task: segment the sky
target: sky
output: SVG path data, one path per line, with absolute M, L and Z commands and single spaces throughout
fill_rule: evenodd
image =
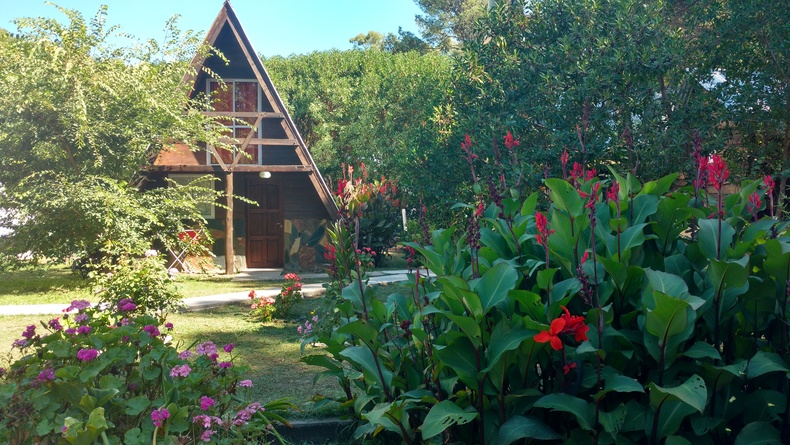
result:
M 231 4 L 256 51 L 266 57 L 308 53 L 332 49 L 352 49 L 349 39 L 359 34 L 374 30 L 384 34 L 397 32 L 399 27 L 419 35 L 414 16 L 422 12 L 413 0 L 231 0 Z M 193 29 L 204 36 L 223 4 L 222 0 L 55 0 L 56 4 L 65 8 L 78 10 L 88 20 L 93 17 L 103 3 L 108 6 L 107 25 L 119 25 L 122 31 L 144 40 L 151 39 L 161 40 L 164 35 L 163 29 L 167 20 L 175 14 L 182 15 L 178 23 L 181 30 Z M 65 15 L 42 0 L 0 0 L 0 27 L 16 33 L 17 28 L 12 22 L 14 18 L 40 16 L 65 20 Z

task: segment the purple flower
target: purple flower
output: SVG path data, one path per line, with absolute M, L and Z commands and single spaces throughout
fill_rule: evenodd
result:
M 231 353 L 235 346 L 234 342 L 223 346 L 223 350 L 228 353 Z
M 68 328 L 64 331 L 64 332 L 69 335 L 74 335 L 77 333 L 77 329 L 72 327 Z
M 151 413 L 151 417 L 153 424 L 157 427 L 161 427 L 163 423 L 162 422 L 170 417 L 169 411 L 165 408 L 159 408 L 161 409 L 155 410 Z
M 160 335 L 160 331 L 158 330 L 157 326 L 153 325 L 148 325 L 143 328 L 144 332 L 148 333 L 150 337 L 155 337 Z
M 34 325 L 28 325 L 26 329 L 21 335 L 27 339 L 31 339 L 35 336 L 35 332 L 36 326 Z
M 211 436 L 216 433 L 214 430 L 210 430 L 206 429 L 201 435 L 201 440 L 204 442 L 210 442 L 211 440 Z
M 28 345 L 28 341 L 24 339 L 17 339 L 12 343 L 12 348 L 14 347 L 22 349 L 26 348 Z
M 59 322 L 59 318 L 54 318 L 56 319 L 53 319 L 48 322 L 48 326 L 54 331 L 58 331 L 62 330 L 62 326 Z
M 312 317 L 313 322 L 316 322 L 317 324 L 318 320 L 318 316 L 316 315 Z
M 200 399 L 200 406 L 203 411 L 205 411 L 216 404 L 215 400 L 211 398 L 206 396 L 202 396 Z
M 92 330 L 91 326 L 84 325 L 77 327 L 77 333 L 80 334 L 85 334 L 85 335 L 89 334 Z
M 99 351 L 95 349 L 80 349 L 77 353 L 77 357 L 80 361 L 87 362 L 94 360 L 98 355 Z
M 121 340 L 121 342 L 125 343 L 130 341 L 130 337 L 128 336 L 123 336 Z
M 167 322 L 165 325 L 165 327 L 169 330 L 173 330 L 174 326 L 171 322 Z
M 208 357 L 212 362 L 216 362 L 218 358 L 218 354 L 217 353 L 213 353 L 213 354 L 208 355 Z
M 187 360 L 188 359 L 194 355 L 190 350 L 184 350 L 186 351 L 182 351 L 179 355 L 179 359 L 183 360 Z
M 125 298 L 118 302 L 117 307 L 119 311 L 123 312 L 127 312 L 135 310 L 137 306 L 134 303 L 132 299 L 128 298 Z
M 211 417 L 207 415 L 204 415 L 200 414 L 202 415 L 197 415 L 193 417 L 193 423 L 197 423 L 202 422 L 203 426 L 203 428 L 207 428 L 206 429 L 211 427 Z
M 219 363 L 219 368 L 223 369 L 227 369 L 232 367 L 232 363 L 230 362 L 224 361 Z
M 253 387 L 253 384 L 251 380 L 243 380 L 238 382 L 238 386 L 241 387 Z
M 88 314 L 82 313 L 80 313 L 74 317 L 74 321 L 78 323 L 82 323 L 88 320 L 89 318 Z
M 132 322 L 127 318 L 123 318 L 120 323 L 122 327 L 123 326 L 126 326 L 130 324 Z
M 47 368 L 39 373 L 37 377 L 37 380 L 41 382 L 49 381 L 50 380 L 54 380 L 55 376 L 54 370 L 50 368 Z
M 186 377 L 190 374 L 191 370 L 191 369 L 188 364 L 186 364 L 182 365 L 174 366 L 171 371 L 170 374 L 171 377 L 175 377 L 179 376 L 182 377 Z
M 196 350 L 199 355 L 205 355 L 209 356 L 217 353 L 217 349 L 216 345 L 212 342 L 208 341 L 197 346 Z
M 70 305 L 65 310 L 64 308 L 63 312 L 69 312 L 72 310 L 80 311 L 84 309 L 91 307 L 91 303 L 85 300 L 73 300 Z

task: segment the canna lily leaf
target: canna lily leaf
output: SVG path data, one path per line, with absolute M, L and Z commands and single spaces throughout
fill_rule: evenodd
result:
M 549 178 L 544 180 L 544 184 L 550 189 L 550 197 L 554 206 L 566 212 L 573 218 L 581 216 L 584 212 L 583 201 L 577 190 L 567 182 L 558 178 Z
M 465 424 L 475 419 L 478 414 L 470 407 L 465 410 L 459 407 L 453 401 L 445 400 L 433 406 L 425 417 L 422 427 L 422 438 L 426 440 L 440 434 L 448 428 L 456 424 L 461 425 Z
M 540 420 L 527 416 L 515 415 L 509 419 L 500 427 L 498 439 L 497 443 L 501 445 L 508 445 L 521 439 L 550 440 L 558 440 L 562 437 L 551 428 Z
M 534 406 L 540 408 L 547 408 L 565 412 L 572 414 L 576 417 L 580 427 L 589 431 L 593 430 L 594 418 L 594 413 L 591 405 L 583 400 L 566 393 L 553 393 L 544 396 L 535 402 Z
M 487 313 L 495 306 L 506 300 L 509 291 L 515 288 L 519 278 L 519 274 L 513 266 L 504 262 L 500 262 L 487 271 L 474 286 L 474 290 L 478 293 L 483 310 L 483 314 Z
M 650 392 L 650 402 L 652 407 L 657 410 L 661 408 L 664 403 L 670 401 L 679 401 L 693 408 L 701 413 L 704 411 L 707 401 L 707 389 L 703 378 L 695 374 L 690 377 L 686 382 L 676 387 L 670 388 L 666 388 L 659 386 L 652 382 L 648 385 Z
M 734 445 L 779 445 L 783 444 L 780 432 L 768 422 L 762 421 L 756 421 L 745 426 L 738 435 L 735 440 Z

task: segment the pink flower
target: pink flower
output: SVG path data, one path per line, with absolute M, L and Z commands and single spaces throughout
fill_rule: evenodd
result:
M 179 358 L 182 360 L 186 360 L 194 355 L 190 350 L 184 350 L 186 351 L 182 351 L 179 355 Z
M 87 362 L 94 360 L 99 354 L 98 350 L 88 348 L 90 349 L 80 349 L 77 353 L 77 357 L 80 361 Z
M 752 214 L 755 221 L 758 219 L 758 212 L 762 206 L 763 203 L 760 198 L 759 194 L 757 192 L 753 192 L 748 199 L 748 211 Z
M 193 417 L 193 423 L 202 423 L 204 429 L 205 428 L 210 428 L 211 426 L 211 418 L 210 416 L 201 414 L 202 415 L 197 415 Z
M 156 337 L 160 335 L 160 331 L 159 331 L 157 326 L 153 325 L 146 325 L 143 329 L 143 331 L 147 333 L 151 337 Z
M 720 155 L 712 154 L 708 166 L 708 171 L 710 174 L 714 188 L 720 192 L 723 185 L 730 173 L 729 169 L 727 167 L 726 162 Z
M 50 380 L 54 380 L 55 376 L 54 370 L 50 368 L 47 368 L 39 373 L 37 377 L 37 380 L 41 382 L 49 381 Z
M 74 321 L 78 323 L 82 323 L 88 320 L 89 318 L 88 314 L 82 313 L 80 313 L 74 317 Z
M 231 353 L 235 346 L 234 342 L 223 346 L 223 350 L 228 353 Z
M 209 355 L 216 354 L 217 350 L 216 346 L 213 342 L 209 341 L 198 345 L 196 349 L 198 355 Z
M 174 326 L 173 323 L 169 322 L 168 321 L 165 325 L 165 328 L 169 330 L 173 330 Z
M 169 411 L 165 408 L 161 408 L 157 410 L 154 410 L 151 414 L 151 418 L 153 423 L 156 427 L 160 427 L 163 425 L 163 421 L 170 417 Z
M 518 139 L 514 139 L 510 131 L 509 130 L 504 138 L 504 142 L 507 148 L 512 150 L 515 147 L 520 145 L 520 141 Z
M 775 187 L 775 182 L 770 175 L 766 175 L 763 180 L 764 184 L 766 187 L 766 194 L 771 194 L 773 191 Z
M 248 294 L 248 296 L 251 300 L 252 299 L 256 298 L 256 292 L 253 288 Z
M 548 230 L 548 222 L 546 216 L 539 212 L 536 212 L 535 215 L 537 230 L 538 230 L 537 239 L 537 243 L 545 247 L 548 245 L 547 242 L 549 236 L 555 232 L 554 230 Z
M 171 378 L 172 377 L 186 377 L 190 374 L 191 370 L 190 366 L 187 364 L 183 364 L 185 365 L 178 365 L 173 367 L 170 373 Z
M 201 441 L 206 442 L 210 442 L 211 440 L 211 436 L 216 433 L 214 430 L 210 430 L 206 429 L 201 435 Z
M 211 398 L 206 396 L 202 396 L 200 399 L 200 406 L 203 411 L 205 411 L 216 404 L 215 400 Z
M 75 310 L 80 311 L 84 309 L 91 307 L 91 303 L 85 300 L 73 300 L 70 305 L 65 310 L 64 308 L 63 312 L 70 312 L 71 310 Z
M 297 327 L 297 331 L 299 335 L 303 334 L 303 328 L 301 325 Z
M 238 386 L 243 387 L 253 387 L 253 384 L 251 380 L 242 380 L 238 382 Z
M 316 314 L 315 316 L 312 317 L 312 321 L 315 323 L 317 323 L 319 318 Z
M 224 361 L 219 363 L 219 368 L 223 369 L 227 369 L 232 367 L 232 363 L 227 361 Z

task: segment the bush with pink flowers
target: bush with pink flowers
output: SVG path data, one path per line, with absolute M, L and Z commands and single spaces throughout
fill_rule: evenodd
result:
M 47 443 L 91 444 L 96 443 L 150 444 L 155 443 L 267 443 L 276 433 L 269 426 L 275 421 L 285 421 L 279 416 L 291 406 L 282 400 L 263 404 L 247 401 L 252 382 L 243 378 L 244 369 L 236 366 L 237 354 L 232 343 L 220 347 L 209 341 L 182 348 L 171 339 L 173 326 L 162 317 L 161 306 L 147 307 L 145 302 L 158 300 L 156 295 L 140 301 L 128 297 L 120 299 L 113 305 L 94 306 L 86 301 L 74 301 L 60 316 L 38 326 L 28 326 L 14 345 L 22 354 L 0 378 L 0 443 L 26 444 Z

